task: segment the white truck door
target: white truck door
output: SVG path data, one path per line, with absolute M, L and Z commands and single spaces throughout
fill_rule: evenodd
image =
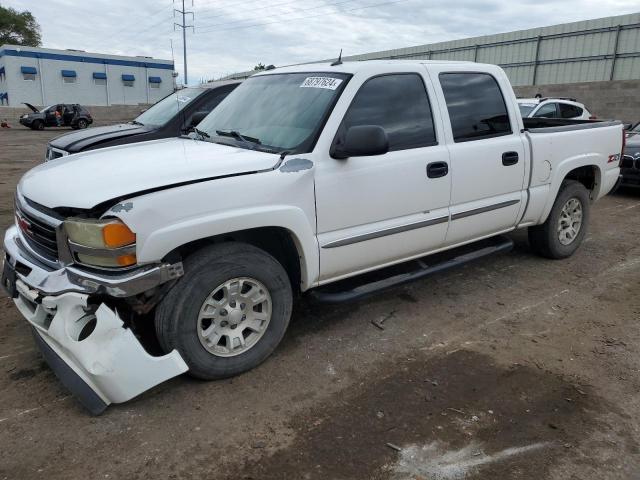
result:
M 434 104 L 432 86 L 424 69 L 417 65 L 404 71 L 390 65 L 388 73 L 373 76 L 362 71 L 351 79 L 323 134 L 324 141 L 319 142 L 319 160 L 316 167 L 316 193 L 317 227 L 320 255 L 320 283 L 352 275 L 417 256 L 443 245 L 448 225 L 449 217 L 450 176 L 448 172 L 448 151 L 442 140 L 442 121 L 431 112 L 438 109 Z M 389 150 L 386 154 L 371 156 L 352 156 L 346 159 L 331 158 L 331 148 L 343 140 L 348 128 L 363 125 L 377 125 L 383 127 L 389 139 Z
M 429 69 L 433 81 L 443 96 L 444 100 L 441 112 L 445 120 L 450 156 L 452 187 L 450 208 L 451 222 L 446 240 L 448 246 L 510 230 L 516 225 L 519 214 L 526 200 L 524 189 L 525 167 L 528 162 L 528 155 L 521 135 L 515 98 L 511 89 L 507 90 L 500 85 L 508 85 L 506 75 L 499 70 L 491 73 L 474 71 L 469 65 L 449 66 L 443 64 Z

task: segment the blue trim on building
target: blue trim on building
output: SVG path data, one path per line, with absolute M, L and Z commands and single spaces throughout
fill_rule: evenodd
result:
M 61 70 L 61 73 L 62 77 L 72 78 L 77 77 L 77 74 L 75 70 Z
M 0 58 L 3 56 L 9 56 L 29 58 L 35 58 L 73 62 L 85 63 L 104 64 L 124 66 L 153 68 L 162 69 L 174 70 L 174 65 L 142 61 L 124 60 L 105 58 L 94 57 L 82 55 L 72 55 L 48 53 L 48 52 L 19 51 L 11 49 L 0 50 Z
M 37 70 L 35 67 L 25 66 L 21 66 L 21 73 L 24 74 L 37 74 Z
M 102 72 L 93 72 L 93 78 L 96 79 L 107 79 L 107 77 L 106 73 Z
M 149 83 L 158 83 L 158 84 L 162 82 L 162 81 L 161 77 L 154 76 L 150 76 L 148 79 Z
M 135 81 L 135 76 L 131 74 L 122 74 L 121 79 L 122 77 L 122 81 Z

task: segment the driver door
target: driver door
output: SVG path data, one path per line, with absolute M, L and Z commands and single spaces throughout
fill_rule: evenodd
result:
M 386 154 L 335 159 L 330 156 L 330 148 L 325 149 L 317 165 L 316 180 L 317 232 L 320 250 L 320 283 L 336 280 L 422 255 L 441 246 L 445 238 L 449 221 L 450 176 L 448 172 L 448 149 L 439 143 L 442 127 L 432 116 L 432 106 L 435 96 L 423 65 L 409 66 L 403 72 L 391 65 L 387 74 L 370 77 L 365 73 L 354 75 L 343 93 L 343 98 L 352 98 L 347 111 L 335 111 L 324 132 L 332 136 L 322 148 L 342 141 L 347 129 L 354 126 L 375 125 L 383 127 L 389 140 L 389 150 Z

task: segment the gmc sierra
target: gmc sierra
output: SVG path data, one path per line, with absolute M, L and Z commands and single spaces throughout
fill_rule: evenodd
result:
M 16 189 L 16 223 L 5 234 L 3 284 L 33 330 L 36 342 L 60 379 L 93 414 L 101 413 L 109 403 L 126 401 L 162 381 L 187 371 L 196 378 L 213 379 L 239 374 L 260 364 L 276 349 L 288 326 L 295 296 L 308 291 L 323 301 L 351 300 L 510 247 L 511 241 L 498 235 L 527 227 L 532 250 L 554 260 L 572 255 L 585 237 L 592 203 L 608 193 L 618 178 L 623 135 L 622 123 L 611 121 L 523 118 L 506 75 L 497 65 L 419 60 L 317 64 L 288 67 L 254 75 L 236 89 L 187 136 L 73 154 L 39 166 L 26 173 Z M 368 281 L 355 287 L 338 281 L 395 265 L 388 277 L 358 276 Z M 465 253 L 428 266 L 435 257 L 410 261 L 467 244 Z

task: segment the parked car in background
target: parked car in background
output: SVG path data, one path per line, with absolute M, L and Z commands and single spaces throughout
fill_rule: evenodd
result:
M 621 165 L 621 176 L 618 186 L 640 186 L 640 122 L 630 127 L 626 132 L 626 140 Z
M 42 130 L 46 127 L 70 127 L 76 129 L 84 129 L 93 123 L 93 119 L 87 108 L 77 104 L 55 104 L 40 110 L 34 106 L 28 103 L 24 103 L 32 112 L 21 116 L 19 122 L 25 126 L 37 130 Z
M 228 378 L 261 364 L 279 345 L 289 324 L 294 298 L 308 290 L 317 300 L 331 302 L 354 300 L 510 248 L 514 243 L 500 234 L 527 227 L 532 250 L 545 258 L 560 259 L 573 255 L 586 236 L 592 203 L 608 193 L 617 180 L 624 134 L 621 122 L 535 118 L 522 119 L 507 75 L 498 65 L 430 61 L 373 61 L 293 66 L 252 75 L 200 123 L 192 135 L 79 154 L 36 167 L 23 176 L 16 190 L 15 223 L 5 234 L 2 284 L 32 328 L 36 342 L 63 383 L 94 413 L 101 413 L 109 403 L 124 402 L 161 382 L 187 371 L 200 379 Z M 450 258 L 410 262 L 421 257 L 463 246 L 465 252 L 449 252 Z M 164 355 L 152 356 L 143 332 Z M 379 277 L 360 276 L 377 269 Z
M 138 117 L 128 123 L 97 127 L 86 131 L 69 133 L 51 140 L 46 150 L 46 160 L 50 160 L 78 152 L 113 146 L 179 136 L 194 126 L 210 112 L 234 89 L 239 85 L 239 81 L 207 84 L 197 87 L 183 89 L 169 95 L 141 113 Z
M 517 101 L 521 114 L 523 118 L 552 118 L 575 119 L 595 119 L 596 117 L 592 115 L 585 105 L 572 98 L 539 98 L 518 98 Z

